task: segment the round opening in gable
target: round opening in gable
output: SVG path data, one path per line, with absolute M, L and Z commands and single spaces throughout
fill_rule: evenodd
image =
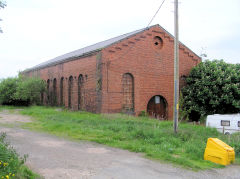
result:
M 158 37 L 160 36 L 155 36 L 153 40 L 153 44 L 155 49 L 161 49 L 163 46 L 163 42 L 162 38 Z

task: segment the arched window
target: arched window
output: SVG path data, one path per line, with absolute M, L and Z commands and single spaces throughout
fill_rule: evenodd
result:
M 47 104 L 50 104 L 50 80 L 48 78 L 47 83 Z
M 56 106 L 57 104 L 57 82 L 56 78 L 54 78 L 53 83 L 53 105 Z
M 40 104 L 43 105 L 44 103 L 44 90 L 41 90 L 40 97 Z M 42 80 L 42 84 L 44 84 L 45 86 L 46 82 L 47 81 Z
M 64 96 L 63 93 L 64 95 L 63 90 L 63 86 L 64 88 L 63 84 L 64 78 L 63 76 L 60 81 L 60 104 L 62 107 L 63 103 Z
M 68 107 L 71 108 L 72 108 L 72 99 L 73 85 L 73 77 L 71 76 L 69 77 L 68 86 Z
M 122 82 L 122 87 L 123 99 L 123 103 L 122 108 L 123 112 L 129 113 L 134 112 L 134 80 L 132 74 L 128 73 L 126 73 L 123 75 Z
M 78 78 L 78 110 L 82 110 L 83 108 L 83 96 L 84 98 L 83 93 L 83 76 L 81 73 Z

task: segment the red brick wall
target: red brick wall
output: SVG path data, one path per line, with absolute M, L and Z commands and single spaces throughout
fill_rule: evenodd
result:
M 92 55 L 84 58 L 78 59 L 61 64 L 56 65 L 48 67 L 35 71 L 28 72 L 29 76 L 38 76 L 47 82 L 48 78 L 50 81 L 50 93 L 54 92 L 53 91 L 53 81 L 55 77 L 57 81 L 57 104 L 60 105 L 60 81 L 62 77 L 64 77 L 63 86 L 63 102 L 65 107 L 68 107 L 68 87 L 69 77 L 71 76 L 73 77 L 72 104 L 72 109 L 77 111 L 78 107 L 78 78 L 81 73 L 83 76 L 84 82 L 84 101 L 83 110 L 95 112 L 97 107 L 96 97 L 97 99 L 96 88 L 96 65 L 97 53 Z M 45 94 L 44 99 L 44 103 L 47 104 L 47 97 Z
M 102 93 L 102 112 L 121 112 L 122 106 L 122 90 L 121 81 L 124 73 L 131 73 L 134 78 L 134 91 L 135 113 L 138 114 L 142 111 L 147 111 L 147 104 L 152 97 L 156 95 L 160 95 L 164 97 L 168 104 L 168 118 L 172 120 L 173 106 L 173 92 L 174 88 L 173 84 L 174 72 L 174 41 L 166 32 L 158 27 L 154 27 L 146 31 L 109 47 L 103 50 L 102 55 L 103 68 L 102 71 L 103 88 Z M 200 58 L 195 55 L 182 45 L 181 44 L 179 52 L 180 54 L 180 77 L 189 73 L 191 68 L 200 62 Z M 153 40 L 155 36 L 159 36 L 163 41 L 163 45 L 161 49 L 157 46 L 155 46 Z M 182 79 L 179 84 L 183 85 Z
M 122 78 L 124 73 L 132 73 L 134 80 L 134 111 L 137 115 L 142 111 L 147 111 L 147 105 L 150 99 L 156 95 L 160 95 L 166 99 L 167 103 L 167 109 L 168 119 L 172 119 L 173 107 L 173 96 L 174 58 L 173 53 L 174 42 L 172 37 L 157 25 L 143 32 L 103 49 L 102 51 L 89 56 L 53 66 L 44 68 L 38 71 L 30 72 L 29 76 L 38 75 L 46 81 L 50 78 L 50 91 L 52 91 L 54 77 L 57 79 L 57 100 L 59 105 L 60 99 L 60 81 L 61 77 L 64 77 L 64 103 L 67 108 L 68 106 L 68 80 L 71 75 L 73 78 L 72 109 L 77 110 L 78 108 L 78 77 L 81 73 L 84 78 L 84 103 L 83 110 L 106 113 L 118 112 L 122 111 L 123 98 L 122 89 Z M 187 76 L 193 66 L 197 65 L 201 61 L 200 58 L 193 53 L 183 45 L 180 45 L 179 55 L 180 57 L 180 86 L 184 85 L 183 80 L 184 76 Z M 153 44 L 157 41 L 153 39 L 157 36 L 160 37 L 163 43 L 162 46 Z M 44 98 L 46 102 L 46 96 Z

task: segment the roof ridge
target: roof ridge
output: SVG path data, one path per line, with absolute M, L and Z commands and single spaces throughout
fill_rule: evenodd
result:
M 91 54 L 89 53 L 95 52 L 107 47 L 120 41 L 130 37 L 146 30 L 158 25 L 157 23 L 156 25 L 154 25 L 136 30 L 131 32 L 120 35 L 106 40 L 98 42 L 94 44 L 69 52 L 51 59 L 37 65 L 31 68 L 24 70 L 27 71 L 31 71 L 31 70 L 43 68 L 47 66 L 57 64 L 65 61 L 68 59 L 70 59 L 86 55 L 87 54 Z

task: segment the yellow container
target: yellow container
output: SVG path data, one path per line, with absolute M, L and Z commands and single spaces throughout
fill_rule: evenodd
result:
M 208 139 L 204 155 L 204 160 L 208 160 L 215 163 L 223 165 L 228 165 L 234 161 L 235 159 L 235 154 L 234 149 L 222 141 L 217 138 L 208 138 Z

